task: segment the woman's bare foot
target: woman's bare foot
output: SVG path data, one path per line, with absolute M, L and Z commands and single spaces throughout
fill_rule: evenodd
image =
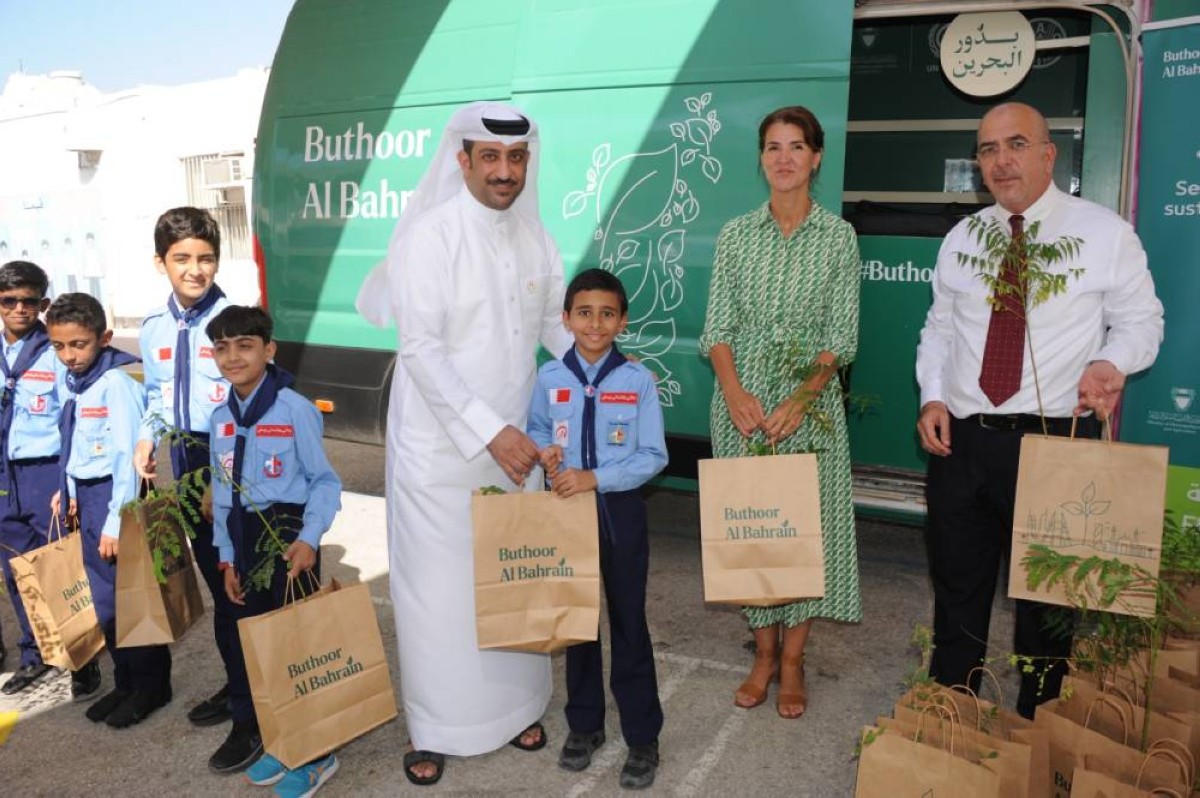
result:
M 797 719 L 804 714 L 807 704 L 807 695 L 803 661 L 802 657 L 798 660 L 783 660 L 780 671 L 780 686 L 777 698 L 777 710 L 780 716 L 786 719 Z
M 747 678 L 735 693 L 735 705 L 744 708 L 753 708 L 765 702 L 770 681 L 774 679 L 778 672 L 779 666 L 778 659 L 771 654 L 764 654 L 760 652 L 755 655 L 754 664 L 750 673 Z

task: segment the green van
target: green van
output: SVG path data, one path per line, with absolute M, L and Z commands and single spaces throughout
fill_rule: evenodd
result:
M 923 459 L 913 433 L 918 400 L 913 368 L 916 339 L 930 298 L 928 285 L 941 236 L 963 215 L 990 202 L 971 163 L 977 119 L 994 100 L 970 99 L 953 91 L 938 69 L 937 46 L 956 4 L 810 0 L 405 0 L 298 0 L 284 30 L 266 92 L 255 154 L 253 220 L 264 301 L 276 318 L 280 363 L 297 374 L 300 389 L 324 409 L 329 436 L 382 443 L 396 332 L 371 327 L 355 312 L 354 298 L 366 274 L 384 256 L 392 229 L 436 147 L 443 123 L 460 104 L 479 99 L 511 100 L 540 124 L 543 154 L 539 188 L 542 218 L 562 250 L 568 274 L 596 264 L 619 274 L 631 294 L 630 327 L 622 346 L 656 372 L 670 439 L 673 477 L 694 478 L 696 460 L 707 455 L 712 371 L 698 351 L 716 233 L 727 220 L 762 203 L 768 191 L 757 169 L 757 122 L 778 105 L 805 104 L 815 112 L 826 130 L 826 152 L 815 192 L 817 201 L 853 221 L 860 234 L 863 289 L 859 358 L 845 376 L 852 393 L 876 398 L 875 409 L 851 422 L 857 498 L 863 506 L 920 514 Z M 1002 99 L 1022 99 L 1043 109 L 1059 149 L 1059 185 L 1116 207 L 1121 170 L 1126 90 L 1120 55 L 1106 24 L 1082 0 L 1073 7 L 1025 11 L 1040 39 L 1063 39 L 1071 48 L 1044 51 L 1023 85 Z M 1014 4 L 979 2 L 980 11 Z

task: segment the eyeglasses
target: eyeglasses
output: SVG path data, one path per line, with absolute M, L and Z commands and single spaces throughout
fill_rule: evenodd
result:
M 1010 141 L 997 143 L 991 142 L 979 146 L 976 152 L 976 159 L 981 162 L 994 159 L 1002 152 L 1006 150 L 1015 156 L 1019 157 L 1030 151 L 1033 147 L 1043 145 L 1050 142 L 1031 142 L 1024 139 L 1015 139 Z
M 43 298 L 35 297 L 24 297 L 4 296 L 0 298 L 0 308 L 7 310 L 13 310 L 19 305 L 23 306 L 24 308 L 34 310 L 38 309 L 43 301 Z

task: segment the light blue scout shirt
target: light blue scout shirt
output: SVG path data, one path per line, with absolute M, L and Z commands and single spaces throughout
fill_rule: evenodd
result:
M 612 371 L 596 389 L 597 488 L 599 492 L 627 491 L 640 487 L 660 472 L 668 462 L 662 414 L 653 374 L 639 363 L 627 362 Z M 530 406 L 527 432 L 539 449 L 554 443 L 563 446 L 565 467 L 582 470 L 581 431 L 584 406 L 584 386 L 561 361 L 556 359 L 543 365 L 539 370 Z M 590 383 L 594 379 L 607 353 L 591 365 L 575 351 Z
M 340 506 L 341 481 L 329 463 L 323 448 L 323 419 L 315 406 L 295 391 L 287 388 L 280 391 L 275 402 L 252 430 L 238 430 L 227 405 L 222 405 L 212 414 L 210 440 L 213 472 L 214 544 L 218 549 L 220 562 L 235 562 L 234 547 L 228 531 L 228 514 L 232 506 L 231 481 L 236 434 L 247 435 L 242 471 L 243 479 L 241 502 L 243 509 L 263 508 L 276 503 L 305 504 L 303 525 L 298 538 L 317 550 L 322 536 L 331 525 Z M 257 392 L 257 386 L 246 400 L 236 399 L 244 412 Z
M 137 497 L 138 478 L 133 465 L 132 455 L 138 438 L 138 429 L 145 410 L 145 392 L 141 384 L 122 370 L 115 368 L 106 372 L 90 387 L 76 397 L 75 424 L 70 456 L 66 469 L 69 496 L 76 497 L 75 480 L 111 476 L 113 481 L 112 495 L 101 534 L 113 538 L 119 538 L 121 508 Z
M 174 426 L 175 365 L 174 359 L 179 327 L 167 306 L 163 305 L 151 311 L 142 323 L 139 339 L 143 362 L 144 383 L 147 391 L 147 406 L 137 440 L 158 441 L 168 427 Z M 190 411 L 191 432 L 208 433 L 210 419 L 214 410 L 228 400 L 230 385 L 220 374 L 213 356 L 213 345 L 205 331 L 208 321 L 231 303 L 222 297 L 191 324 L 189 330 L 191 374 Z
M 52 347 L 47 347 L 18 381 L 14 393 L 14 415 L 8 435 L 8 455 L 10 460 L 53 457 L 58 455 L 60 450 L 59 415 L 63 401 L 68 393 L 65 383 L 66 368 L 60 361 Z M 3 340 L 3 352 L 9 366 L 13 367 L 26 342 L 24 337 L 11 344 Z

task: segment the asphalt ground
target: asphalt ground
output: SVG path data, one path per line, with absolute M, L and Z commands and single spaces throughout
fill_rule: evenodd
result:
M 644 794 L 656 796 L 851 796 L 855 779 L 854 745 L 858 729 L 889 710 L 918 659 L 908 642 L 914 625 L 931 621 L 931 597 L 920 528 L 861 519 L 857 523 L 865 621 L 856 625 L 816 622 L 807 652 L 808 712 L 799 720 L 787 721 L 775 714 L 775 688 L 764 705 L 748 711 L 733 706 L 733 692 L 750 666 L 749 633 L 737 609 L 703 603 L 696 500 L 693 494 L 659 491 L 651 494 L 651 565 L 648 610 L 666 722 L 660 741 L 662 760 L 655 785 Z M 235 776 L 219 776 L 207 770 L 206 760 L 224 738 L 229 726 L 200 729 L 189 725 L 184 713 L 219 687 L 223 678 L 207 614 L 174 648 L 174 700 L 138 726 L 119 731 L 87 722 L 83 706 L 70 703 L 67 675 L 49 679 L 15 697 L 0 697 L 0 767 L 0 793 L 6 796 L 249 796 L 269 794 Z M 616 782 L 625 753 L 610 698 L 608 741 L 585 773 L 569 773 L 556 767 L 557 751 L 566 735 L 561 655 L 555 656 L 555 693 L 545 719 L 550 741 L 544 750 L 530 754 L 510 747 L 473 759 L 449 758 L 444 779 L 434 787 L 414 788 L 403 777 L 401 760 L 407 740 L 403 715 L 339 750 L 340 769 L 321 792 L 321 796 L 491 795 L 606 796 L 624 794 Z M 337 521 L 324 540 L 322 555 L 327 577 L 368 583 L 398 694 L 399 684 L 392 610 L 388 597 L 384 501 L 378 497 L 347 491 Z M 330 444 L 335 466 L 350 472 L 382 454 L 349 444 Z M 993 641 L 1011 640 L 1011 605 L 1001 599 L 993 625 Z M 15 623 L 8 600 L 0 601 L 0 620 L 11 648 Z M 110 661 L 102 655 L 106 687 L 111 686 Z

